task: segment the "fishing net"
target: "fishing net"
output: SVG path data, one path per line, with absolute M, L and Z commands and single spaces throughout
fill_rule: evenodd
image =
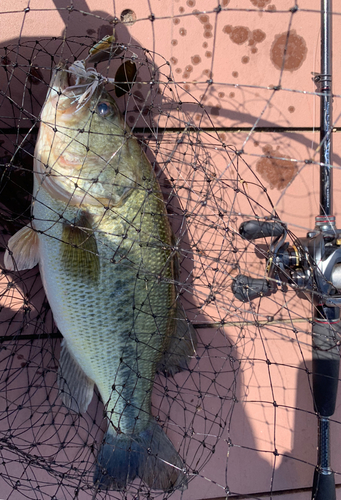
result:
M 1 36 L 0 143 L 1 288 L 0 331 L 0 498 L 8 500 L 39 499 L 43 500 L 147 498 L 200 499 L 289 497 L 308 498 L 316 461 L 316 425 L 311 384 L 311 305 L 302 291 L 280 283 L 276 293 L 243 302 L 232 293 L 232 284 L 239 274 L 264 279 L 271 237 L 250 241 L 239 234 L 240 225 L 249 219 L 280 220 L 287 225 L 292 246 L 313 227 L 318 208 L 319 157 L 318 118 L 319 99 L 313 77 L 318 72 L 320 9 L 319 2 L 276 0 L 173 0 L 169 2 L 145 1 L 21 0 L 13 3 L 0 1 Z M 2 261 L 10 237 L 31 221 L 34 152 L 42 109 L 55 66 L 61 61 L 73 63 L 87 58 L 91 48 L 114 33 L 116 51 L 95 67 L 104 78 L 116 80 L 106 85 L 151 164 L 160 185 L 173 235 L 172 248 L 179 264 L 175 291 L 187 318 L 197 330 L 197 344 L 187 368 L 171 377 L 158 372 L 152 382 L 152 414 L 184 461 L 189 488 L 166 492 L 151 489 L 138 477 L 121 491 L 96 489 L 93 482 L 94 468 L 108 423 L 98 389 L 84 415 L 68 409 L 59 398 L 57 381 L 62 335 L 56 327 L 37 267 L 22 271 L 8 271 Z M 339 483 L 340 466 L 340 414 L 337 410 L 332 420 L 332 465 Z M 334 168 L 335 215 L 338 211 L 339 171 Z M 334 134 L 334 166 L 339 166 L 338 135 Z M 334 105 L 338 107 L 338 85 L 336 77 Z

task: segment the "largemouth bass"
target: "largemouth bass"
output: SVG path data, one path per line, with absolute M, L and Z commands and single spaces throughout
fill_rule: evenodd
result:
M 70 67 L 61 64 L 55 69 L 41 115 L 41 123 L 35 151 L 32 222 L 10 238 L 4 266 L 11 270 L 29 269 L 39 263 L 43 284 L 57 326 L 64 337 L 59 362 L 58 381 L 60 396 L 66 406 L 77 412 L 85 412 L 93 396 L 93 390 L 96 383 L 106 410 L 108 428 L 98 455 L 94 479 L 96 487 L 122 490 L 138 476 L 151 488 L 167 491 L 186 487 L 187 481 L 183 462 L 169 439 L 154 419 L 151 412 L 151 394 L 156 370 L 172 375 L 186 367 L 195 347 L 195 330 L 186 320 L 176 299 L 177 266 L 172 241 L 172 234 L 160 189 L 149 161 L 127 125 L 114 100 L 104 88 L 105 80 L 92 68 L 87 70 L 83 62 L 78 61 Z

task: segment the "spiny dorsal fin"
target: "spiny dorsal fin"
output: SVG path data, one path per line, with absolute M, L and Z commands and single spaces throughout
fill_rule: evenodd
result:
M 84 372 L 70 352 L 64 339 L 61 345 L 62 347 L 59 360 L 58 381 L 59 395 L 66 407 L 78 413 L 85 413 L 91 401 L 93 395 L 94 383 Z
M 100 265 L 96 240 L 92 226 L 88 215 L 83 213 L 74 224 L 64 224 L 62 235 L 63 246 L 62 253 L 62 261 L 64 268 L 69 273 L 73 273 L 78 279 L 97 281 L 100 270 Z
M 13 271 L 18 271 L 30 269 L 39 263 L 39 240 L 36 231 L 30 226 L 25 226 L 12 236 L 8 242 L 8 248 L 5 253 L 4 260 L 4 265 L 6 269 Z

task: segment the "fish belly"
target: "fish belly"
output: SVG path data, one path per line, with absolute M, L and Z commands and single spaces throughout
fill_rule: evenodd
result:
M 174 297 L 170 266 L 165 253 L 158 245 L 139 244 L 136 229 L 124 229 L 124 217 L 108 219 L 97 226 L 95 234 L 99 264 L 97 276 L 85 274 L 73 259 L 67 260 L 63 257 L 66 244 L 62 243 L 65 226 L 74 222 L 79 212 L 75 207 L 65 207 L 41 189 L 38 193 L 34 208 L 34 224 L 39 233 L 40 268 L 44 286 L 56 323 L 66 342 L 67 348 L 84 372 L 98 386 L 110 422 L 115 431 L 132 434 L 142 430 L 148 423 L 151 413 L 151 393 L 156 365 L 167 346 L 167 337 L 170 327 Z M 155 230 L 155 219 L 143 216 L 143 233 L 151 235 Z

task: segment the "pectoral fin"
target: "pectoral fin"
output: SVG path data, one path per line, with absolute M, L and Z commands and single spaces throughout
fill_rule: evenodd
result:
M 39 263 L 39 241 L 37 233 L 29 226 L 25 226 L 12 236 L 8 242 L 8 248 L 5 253 L 4 260 L 4 265 L 6 269 L 13 271 L 18 271 L 30 269 Z
M 94 387 L 94 382 L 86 375 L 81 367 L 70 352 L 64 339 L 62 342 L 62 347 L 59 360 L 58 379 L 59 394 L 65 406 L 78 413 L 85 413 L 92 399 Z

